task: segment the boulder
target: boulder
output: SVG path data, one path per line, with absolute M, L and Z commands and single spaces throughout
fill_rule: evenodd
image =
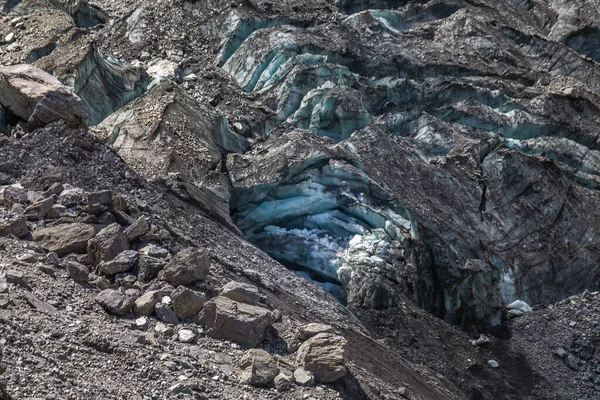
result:
M 176 315 L 172 308 L 168 304 L 162 303 L 157 303 L 155 306 L 155 312 L 158 318 L 165 323 L 175 325 L 179 323 L 179 320 Z
M 241 344 L 252 348 L 262 341 L 267 330 L 274 323 L 274 314 L 267 309 L 236 302 L 228 298 L 222 296 L 218 296 L 205 304 L 201 314 L 201 322 L 206 329 L 206 334 L 210 337 L 235 341 Z
M 173 293 L 171 296 L 173 309 L 175 313 L 180 320 L 185 320 L 196 316 L 202 309 L 207 299 L 205 295 L 199 292 L 190 289 L 180 285 Z
M 135 265 L 139 259 L 139 255 L 137 251 L 133 250 L 126 250 L 121 252 L 113 259 L 109 261 L 105 261 L 100 263 L 98 267 L 99 274 L 109 275 L 113 275 L 119 273 L 130 271 Z
M 240 361 L 236 371 L 242 384 L 245 384 L 259 387 L 269 385 L 279 373 L 279 368 L 275 359 L 268 353 L 264 350 L 260 349 L 249 349 L 243 356 Z
M 299 368 L 294 371 L 293 376 L 295 382 L 300 386 L 308 387 L 313 385 L 315 381 L 314 379 L 314 375 L 309 371 L 308 371 L 303 368 Z
M 122 316 L 128 313 L 132 310 L 136 299 L 123 293 L 118 290 L 110 289 L 105 289 L 96 296 L 95 301 L 99 304 L 108 312 L 115 315 Z
M 246 283 L 234 281 L 231 281 L 224 286 L 221 290 L 221 296 L 229 298 L 236 301 L 252 305 L 258 305 L 260 301 L 261 295 L 257 287 L 253 285 Z
M 141 255 L 139 259 L 138 266 L 138 280 L 142 282 L 147 282 L 153 279 L 157 276 L 160 271 L 164 269 L 166 262 L 163 260 L 158 258 L 142 255 Z
M 333 327 L 329 325 L 317 323 L 308 323 L 310 324 L 303 325 L 300 329 L 298 337 L 301 340 L 306 340 L 320 333 L 333 333 L 334 331 Z
M 119 254 L 129 248 L 129 242 L 126 235 L 122 231 L 120 224 L 114 223 L 101 230 L 94 238 L 89 240 L 87 247 L 88 256 L 91 264 L 95 266 L 102 262 L 109 261 L 115 258 Z
M 154 311 L 156 305 L 160 299 L 160 291 L 148 291 L 141 296 L 136 299 L 134 306 L 134 310 L 137 314 L 146 315 L 151 315 Z
M 273 381 L 275 388 L 280 391 L 284 391 L 289 389 L 293 383 L 294 381 L 293 374 L 284 372 L 282 372 L 276 376 Z
M 140 217 L 132 224 L 126 228 L 125 233 L 130 241 L 135 241 L 135 240 L 149 232 L 149 225 L 147 221 L 144 217 Z
M 70 278 L 79 283 L 88 283 L 89 279 L 89 271 L 87 267 L 77 262 L 73 261 L 69 261 L 67 264 L 67 270 Z
M 96 230 L 92 225 L 80 223 L 73 223 L 54 226 L 40 229 L 33 232 L 33 240 L 39 243 L 42 248 L 50 252 L 54 252 L 60 256 L 70 253 L 85 253 L 89 240 L 93 238 L 96 234 Z
M 188 248 L 179 252 L 166 266 L 164 270 L 166 280 L 175 287 L 182 285 L 189 285 L 206 279 L 208 275 L 211 263 L 210 259 L 206 253 L 196 248 Z
M 40 219 L 46 216 L 46 215 L 50 210 L 54 204 L 54 198 L 48 197 L 33 204 L 29 206 L 25 209 L 25 217 L 29 220 L 35 220 Z
M 331 383 L 346 375 L 346 351 L 347 341 L 341 336 L 329 333 L 320 333 L 309 339 L 299 347 L 296 359 L 298 365 L 313 373 L 317 382 L 326 383 Z
M 25 217 L 19 215 L 13 212 L 8 211 L 0 210 L 0 237 L 14 236 L 18 238 L 21 238 L 27 235 L 29 231 Z
M 13 113 L 27 122 L 30 130 L 42 127 L 58 120 L 64 120 L 73 128 L 86 126 L 85 121 L 87 116 L 80 98 L 50 74 L 30 65 L 0 66 L 0 104 L 7 108 Z

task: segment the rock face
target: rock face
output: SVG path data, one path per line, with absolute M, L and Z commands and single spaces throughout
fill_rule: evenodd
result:
M 337 335 L 326 333 L 320 333 L 309 339 L 298 349 L 297 358 L 297 363 L 306 370 L 313 373 L 316 381 L 326 383 L 333 382 L 346 375 L 346 351 L 347 341 L 342 337 Z
M 76 223 L 63 226 L 56 226 L 39 229 L 32 233 L 33 240 L 37 242 L 46 250 L 50 252 L 54 252 L 61 256 L 69 253 L 85 253 L 88 245 L 88 240 L 92 239 L 96 234 L 96 229 L 91 225 L 79 223 Z
M 274 316 L 272 312 L 263 308 L 236 302 L 230 299 L 219 296 L 205 303 L 201 316 L 201 320 L 206 329 L 206 333 L 209 337 L 232 340 L 249 347 L 254 347 L 263 339 L 267 329 L 274 323 Z
M 84 127 L 87 116 L 80 98 L 59 82 L 56 78 L 41 70 L 29 65 L 17 65 L 0 67 L 0 103 L 14 114 L 27 122 L 29 129 L 33 129 L 44 126 L 54 121 L 63 119 L 72 127 Z
M 279 373 L 279 368 L 274 358 L 264 350 L 260 349 L 249 349 L 244 355 L 238 365 L 238 375 L 241 383 L 254 386 L 267 386 L 272 382 Z

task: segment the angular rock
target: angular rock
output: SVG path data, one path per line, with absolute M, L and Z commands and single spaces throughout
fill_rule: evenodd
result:
M 27 235 L 29 231 L 25 217 L 19 215 L 13 212 L 0 210 L 0 237 L 14 236 L 18 238 L 21 238 Z
M 231 299 L 235 301 L 244 303 L 252 305 L 258 305 L 261 299 L 261 295 L 257 287 L 253 285 L 241 282 L 232 281 L 223 286 L 222 290 L 220 295 Z
M 163 247 L 160 247 L 154 244 L 148 244 L 139 250 L 140 254 L 150 257 L 158 258 L 161 259 L 166 258 L 169 254 L 169 250 Z
M 140 217 L 132 224 L 126 228 L 125 232 L 130 242 L 134 241 L 140 237 L 146 234 L 149 230 L 149 226 L 147 221 L 144 217 Z
M 202 309 L 207 299 L 205 295 L 199 292 L 190 289 L 180 285 L 172 294 L 172 306 L 175 313 L 180 320 L 185 320 L 196 316 Z
M 524 313 L 528 312 L 532 312 L 532 308 L 525 302 L 520 300 L 516 300 L 505 307 L 509 310 L 516 310 L 520 311 Z
M 6 280 L 10 283 L 21 286 L 26 288 L 29 286 L 28 283 L 28 277 L 21 271 L 16 270 L 12 269 L 9 269 L 6 273 Z
M 129 248 L 129 242 L 126 235 L 122 231 L 120 224 L 115 223 L 101 230 L 94 238 L 89 240 L 87 247 L 88 256 L 91 264 L 95 266 L 102 262 L 112 260 L 119 254 Z
M 312 323 L 301 326 L 298 337 L 301 340 L 306 340 L 320 333 L 333 333 L 334 329 L 332 326 L 324 324 L 316 323 Z
M 160 300 L 160 291 L 148 291 L 141 296 L 136 299 L 134 307 L 134 312 L 141 315 L 151 315 L 154 311 L 156 305 Z
M 103 307 L 108 312 L 118 316 L 122 316 L 128 313 L 132 310 L 136 299 L 123 293 L 118 290 L 110 289 L 106 289 L 102 291 L 95 297 L 95 301 Z
M 263 308 L 236 302 L 228 298 L 219 296 L 205 303 L 201 316 L 201 322 L 206 330 L 206 334 L 210 337 L 235 341 L 241 344 L 252 348 L 262 341 L 267 329 L 274 323 L 274 316 L 272 312 Z
M 312 372 L 308 371 L 303 368 L 298 368 L 294 371 L 293 376 L 294 380 L 299 386 L 308 387 L 314 385 L 315 380 Z
M 28 127 L 32 130 L 46 125 L 57 120 L 63 119 L 72 127 L 85 127 L 85 120 L 87 116 L 80 98 L 51 75 L 31 65 L 0 66 L 0 103 L 24 120 L 28 122 Z
M 36 220 L 45 217 L 50 210 L 54 204 L 54 198 L 49 197 L 37 202 L 36 202 L 25 209 L 25 217 L 29 220 Z
M 54 219 L 59 218 L 65 211 L 66 213 L 66 207 L 60 204 L 54 204 L 48 211 L 45 216 L 46 218 L 50 219 Z
M 172 308 L 168 304 L 162 303 L 157 303 L 155 306 L 155 312 L 158 318 L 162 321 L 168 324 L 175 325 L 179 323 L 179 320 L 176 315 Z
M 211 261 L 207 254 L 202 250 L 194 248 L 188 248 L 177 253 L 169 263 L 165 267 L 164 271 L 166 280 L 175 287 L 182 285 L 189 285 L 206 279 L 210 270 Z
M 276 376 L 273 381 L 275 388 L 279 391 L 285 391 L 289 389 L 292 385 L 294 381 L 294 379 L 293 374 L 284 372 L 282 372 Z
M 264 350 L 260 349 L 250 349 L 244 354 L 239 363 L 237 369 L 237 373 L 242 384 L 245 384 L 259 387 L 269 385 L 279 373 L 279 368 L 275 359 L 268 353 Z
M 302 344 L 299 349 L 296 358 L 297 364 L 301 366 L 308 371 L 313 373 L 317 382 L 330 383 L 346 375 L 346 350 L 347 342 L 343 337 L 329 333 L 319 333 Z
M 40 229 L 33 232 L 32 236 L 34 241 L 39 243 L 41 247 L 50 252 L 54 252 L 60 256 L 70 253 L 85 253 L 88 244 L 88 240 L 92 239 L 96 234 L 96 230 L 92 225 L 80 223 L 74 223 L 54 226 Z
M 139 259 L 138 266 L 138 280 L 142 282 L 148 282 L 156 277 L 160 271 L 164 269 L 166 262 L 162 259 L 141 255 Z
M 181 329 L 178 333 L 178 338 L 180 342 L 185 343 L 191 343 L 196 339 L 196 335 L 192 330 L 186 329 Z
M 105 261 L 101 262 L 98 266 L 98 273 L 106 275 L 113 275 L 118 273 L 127 272 L 131 270 L 135 265 L 139 259 L 139 253 L 134 250 L 126 250 L 119 253 L 116 257 L 109 261 Z
M 77 262 L 73 261 L 69 261 L 67 264 L 67 270 L 70 278 L 79 283 L 88 283 L 89 279 L 89 271 L 87 267 Z

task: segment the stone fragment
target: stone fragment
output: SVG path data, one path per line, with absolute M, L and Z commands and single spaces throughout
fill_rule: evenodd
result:
M 491 368 L 499 368 L 499 363 L 497 361 L 493 360 L 488 360 L 487 363 Z
M 315 379 L 314 381 L 314 376 L 311 372 L 306 370 L 303 368 L 297 368 L 294 372 L 293 374 L 294 380 L 299 386 L 308 387 L 314 385 Z
M 155 312 L 158 318 L 162 321 L 168 324 L 175 325 L 179 323 L 179 321 L 175 313 L 169 305 L 164 303 L 157 303 L 155 306 Z
M 29 233 L 29 229 L 27 225 L 26 218 L 17 214 L 13 212 L 9 211 L 0 210 L 0 237 L 14 236 L 18 238 L 21 238 L 25 236 Z
M 289 389 L 292 385 L 294 381 L 293 374 L 284 372 L 282 372 L 276 376 L 273 381 L 275 388 L 279 391 L 285 391 Z
M 137 251 L 133 250 L 126 250 L 121 252 L 113 259 L 109 261 L 105 261 L 100 263 L 98 267 L 98 273 L 106 275 L 113 275 L 118 273 L 127 272 L 131 270 L 135 265 L 139 259 L 139 255 Z
M 140 217 L 132 224 L 126 228 L 125 233 L 130 241 L 134 241 L 145 234 L 149 231 L 149 227 L 148 223 L 144 217 Z
M 110 289 L 105 289 L 96 296 L 95 301 L 99 304 L 108 312 L 115 315 L 122 316 L 128 313 L 132 310 L 135 303 L 135 298 L 126 295 L 118 290 Z
M 119 254 L 129 248 L 129 242 L 120 225 L 115 223 L 101 230 L 94 238 L 89 240 L 87 247 L 88 256 L 91 264 L 95 266 L 104 261 L 109 261 L 115 258 Z
M 188 248 L 179 252 L 165 267 L 164 271 L 166 280 L 175 287 L 182 285 L 194 284 L 196 282 L 205 280 L 208 275 L 211 263 L 210 259 L 206 253 L 196 248 Z
M 206 329 L 206 334 L 210 337 L 235 341 L 241 344 L 252 348 L 262 341 L 267 329 L 274 323 L 274 316 L 272 312 L 263 308 L 236 302 L 226 297 L 219 296 L 205 303 L 201 316 L 201 322 Z
M 564 362 L 566 366 L 575 371 L 578 371 L 579 369 L 579 365 L 577 359 L 577 358 L 570 354 L 565 358 L 563 359 L 563 363 Z
M 306 340 L 320 333 L 333 333 L 334 331 L 333 327 L 329 325 L 317 323 L 310 323 L 300 327 L 298 338 L 301 340 Z
M 186 329 L 181 329 L 178 333 L 178 338 L 180 342 L 185 343 L 191 343 L 196 339 L 196 335 L 192 330 Z
M 523 312 L 524 313 L 528 312 L 532 312 L 532 308 L 526 303 L 525 302 L 520 300 L 516 300 L 508 305 L 506 308 L 509 310 L 518 310 Z
M 475 346 L 482 346 L 491 343 L 491 340 L 486 336 L 482 334 L 481 334 L 479 338 L 475 340 L 472 341 L 472 345 Z
M 58 225 L 40 229 L 33 232 L 33 240 L 37 242 L 46 250 L 50 252 L 54 252 L 60 256 L 70 253 L 84 253 L 87 247 L 88 241 L 94 237 L 96 233 L 95 228 L 91 225 L 80 223 Z
M 185 320 L 194 317 L 201 311 L 207 299 L 205 295 L 199 292 L 190 289 L 180 285 L 172 294 L 172 306 L 177 316 L 180 320 Z
M 39 311 L 43 312 L 47 314 L 52 315 L 56 314 L 59 311 L 55 307 L 44 301 L 40 299 L 31 292 L 24 292 L 28 303 Z
M 236 371 L 242 384 L 245 384 L 259 387 L 269 385 L 279 373 L 279 368 L 275 359 L 268 353 L 264 350 L 260 349 L 250 349 L 245 353 L 240 361 Z
M 67 264 L 67 270 L 70 278 L 79 283 L 88 283 L 89 279 L 89 271 L 87 267 L 77 262 L 73 261 L 69 261 Z
M 9 269 L 6 273 L 6 280 L 10 283 L 11 283 L 27 288 L 28 286 L 28 277 L 21 271 L 13 269 Z
M 50 219 L 54 219 L 58 218 L 63 215 L 62 214 L 66 212 L 66 207 L 60 204 L 54 204 L 48 211 L 45 216 L 46 218 Z
M 48 197 L 33 204 L 29 206 L 25 209 L 25 217 L 29 220 L 37 220 L 42 218 L 46 216 L 46 215 L 52 207 L 54 203 L 54 198 Z
M 141 255 L 139 259 L 138 266 L 138 280 L 142 282 L 148 282 L 153 279 L 157 276 L 159 272 L 163 270 L 166 264 L 164 260 L 158 258 Z
M 317 382 L 326 383 L 332 382 L 346 375 L 346 351 L 347 341 L 341 336 L 329 333 L 320 333 L 309 339 L 299 347 L 296 359 L 298 365 L 313 373 Z
M 253 285 L 241 282 L 231 281 L 224 286 L 221 290 L 221 296 L 229 298 L 236 301 L 252 305 L 258 305 L 260 301 L 261 295 L 257 287 Z
M 159 297 L 160 293 L 159 291 L 148 291 L 141 296 L 136 299 L 134 307 L 134 312 L 143 315 L 151 315 L 154 311 L 156 305 L 159 301 Z
M 554 355 L 564 360 L 569 354 L 567 350 L 562 346 L 556 346 L 552 351 Z

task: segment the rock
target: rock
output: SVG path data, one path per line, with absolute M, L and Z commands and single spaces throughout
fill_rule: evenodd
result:
M 46 215 L 52 207 L 54 203 L 54 198 L 49 197 L 34 203 L 25 209 L 25 217 L 29 220 L 35 220 L 40 219 L 46 216 Z
M 148 318 L 144 316 L 144 317 L 137 318 L 135 321 L 135 327 L 139 329 L 146 329 L 148 324 Z
M 516 300 L 508 305 L 507 308 L 509 310 L 518 310 L 523 312 L 524 313 L 528 312 L 532 312 L 532 308 L 526 303 L 525 302 L 520 300 Z
M 70 278 L 79 283 L 88 283 L 89 279 L 89 271 L 87 267 L 77 262 L 73 261 L 69 261 L 67 264 L 67 270 Z
M 148 282 L 153 279 L 157 276 L 159 272 L 163 270 L 166 264 L 164 260 L 158 258 L 141 255 L 139 259 L 138 266 L 138 280 L 142 282 Z
M 282 372 L 276 376 L 273 381 L 275 388 L 279 391 L 285 391 L 289 389 L 292 385 L 294 381 L 294 379 L 293 374 L 284 372 Z
M 95 301 L 99 304 L 108 312 L 115 315 L 122 316 L 128 313 L 132 310 L 135 303 L 135 298 L 126 295 L 118 290 L 110 289 L 105 289 L 96 296 Z
M 196 316 L 202 309 L 207 300 L 206 296 L 199 292 L 194 291 L 183 286 L 179 286 L 172 294 L 172 306 L 175 313 L 180 320 L 185 320 Z
M 55 307 L 48 303 L 40 299 L 32 293 L 28 292 L 25 292 L 26 299 L 29 304 L 39 311 L 50 315 L 54 315 L 59 311 Z
M 74 223 L 54 226 L 40 229 L 33 232 L 33 240 L 37 242 L 46 250 L 50 252 L 54 252 L 60 256 L 70 253 L 85 253 L 88 244 L 88 240 L 92 239 L 96 234 L 96 229 L 91 225 L 80 223 Z
M 205 328 L 207 336 L 214 338 L 221 339 L 231 340 L 252 348 L 262 341 L 267 329 L 274 323 L 274 316 L 272 312 L 263 308 L 235 302 L 228 298 L 219 296 L 205 303 L 201 316 L 201 322 Z
M 472 341 L 472 345 L 475 346 L 482 346 L 491 343 L 491 340 L 486 336 L 482 334 L 481 334 L 479 338 L 475 340 Z
M 27 122 L 30 131 L 61 119 L 66 121 L 70 127 L 86 127 L 85 120 L 87 116 L 81 99 L 68 88 L 60 83 L 56 78 L 40 69 L 29 65 L 0 66 L 0 103 Z
M 299 349 L 296 358 L 297 364 L 301 366 L 308 371 L 313 373 L 317 382 L 328 383 L 332 382 L 346 375 L 346 350 L 347 342 L 343 337 L 329 333 L 319 333 L 302 344 Z
M 95 266 L 104 261 L 109 261 L 115 258 L 119 254 L 129 248 L 129 242 L 126 235 L 122 231 L 120 224 L 114 223 L 101 230 L 94 238 L 90 239 L 87 246 L 87 250 L 90 261 L 91 264 Z
M 164 303 L 157 303 L 155 306 L 155 312 L 158 318 L 162 321 L 168 324 L 175 325 L 179 323 L 179 321 L 175 313 L 169 305 Z
M 4 41 L 7 43 L 11 43 L 13 42 L 15 38 L 15 34 L 14 32 L 10 32 L 4 37 Z
M 113 195 L 112 191 L 108 190 L 101 190 L 103 191 L 93 192 L 88 194 L 87 203 L 89 213 L 95 215 L 99 215 L 106 211 L 110 208 L 113 199 Z
M 3 202 L 6 207 L 9 208 L 16 204 L 25 204 L 28 202 L 27 191 L 21 187 L 13 186 L 9 186 L 0 191 L 0 194 L 2 194 L 2 198 L 0 198 Z
M 28 277 L 21 271 L 16 270 L 12 269 L 9 269 L 6 273 L 6 280 L 10 283 L 11 283 L 27 288 L 29 287 L 28 282 Z
M 516 318 L 520 317 L 524 315 L 524 313 L 522 310 L 516 309 L 510 309 L 512 310 L 508 310 L 508 317 L 511 318 Z
M 164 248 L 165 247 L 160 247 L 154 244 L 148 244 L 139 250 L 140 254 L 150 257 L 158 258 L 163 259 L 169 256 L 170 253 L 169 253 L 168 249 Z
M 232 281 L 223 286 L 222 290 L 220 295 L 231 299 L 235 301 L 244 303 L 252 305 L 258 305 L 261 299 L 261 295 L 257 287 L 253 285 L 236 281 Z
M 306 340 L 320 333 L 334 333 L 333 327 L 329 325 L 317 323 L 310 323 L 300 327 L 298 338 L 301 340 Z
M 138 314 L 145 315 L 151 315 L 154 311 L 156 305 L 159 301 L 160 291 L 148 291 L 141 296 L 136 299 L 134 307 L 134 312 Z
M 26 218 L 10 211 L 6 211 L 0 210 L 0 237 L 14 236 L 18 238 L 22 238 L 29 233 L 29 229 L 27 225 Z
M 175 287 L 182 285 L 189 285 L 206 279 L 208 275 L 211 262 L 207 254 L 201 250 L 193 248 L 188 248 L 177 253 L 169 263 L 165 267 L 164 271 L 166 280 Z
M 178 333 L 178 338 L 180 342 L 185 343 L 191 343 L 196 340 L 196 335 L 192 330 L 186 329 L 180 329 Z
M 240 361 L 236 370 L 242 384 L 245 384 L 259 387 L 269 385 L 279 373 L 279 368 L 274 358 L 264 350 L 260 349 L 249 349 L 243 356 Z
M 569 354 L 567 350 L 562 346 L 557 346 L 552 350 L 553 354 L 563 360 L 568 357 Z
M 160 60 L 151 66 L 147 70 L 148 74 L 154 78 L 160 77 L 169 78 L 174 78 L 176 69 L 177 68 L 177 64 L 171 61 L 164 59 L 165 60 Z
M 499 368 L 499 363 L 497 361 L 493 360 L 488 360 L 487 363 L 491 368 Z
M 54 266 L 58 266 L 60 262 L 60 258 L 58 256 L 55 252 L 51 252 L 46 255 L 46 261 L 50 264 Z
M 315 381 L 314 376 L 311 372 L 306 370 L 303 368 L 298 368 L 294 371 L 293 376 L 294 380 L 299 386 L 308 387 L 313 386 Z
M 131 270 L 135 265 L 139 259 L 139 255 L 137 251 L 133 250 L 127 250 L 120 252 L 113 260 L 101 262 L 98 266 L 98 273 L 106 275 L 113 275 L 118 273 L 127 272 Z
M 148 61 L 151 57 L 150 53 L 146 51 L 143 51 L 140 55 L 139 59 L 141 60 L 139 61 Z
M 125 232 L 130 242 L 134 241 L 145 234 L 149 232 L 149 226 L 147 221 L 144 217 L 140 217 L 132 224 L 126 228 Z
M 577 359 L 577 358 L 570 354 L 565 358 L 564 357 L 563 362 L 571 369 L 575 371 L 578 371 L 579 369 L 579 365 Z
M 154 329 L 157 333 L 162 335 L 167 336 L 171 335 L 173 332 L 173 328 L 164 324 L 165 323 L 160 322 L 156 324 Z
M 46 218 L 50 219 L 54 219 L 59 218 L 62 214 L 66 212 L 66 207 L 60 204 L 54 204 L 48 211 L 45 216 Z

